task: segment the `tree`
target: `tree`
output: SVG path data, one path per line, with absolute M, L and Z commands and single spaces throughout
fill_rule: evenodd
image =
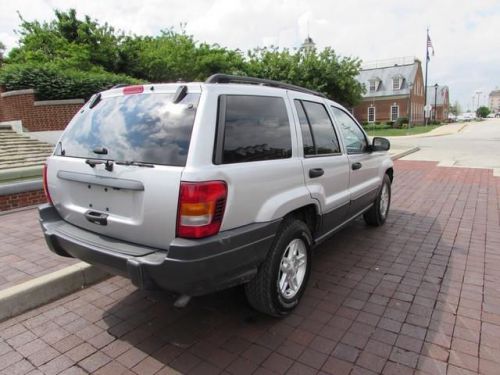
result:
M 248 61 L 244 68 L 247 75 L 276 80 L 301 86 L 324 93 L 329 97 L 348 107 L 354 106 L 360 101 L 364 88 L 355 78 L 359 72 L 361 61 L 356 58 L 337 56 L 333 49 L 327 48 L 322 51 L 300 49 L 295 51 L 291 51 L 287 49 L 281 50 L 275 47 L 256 49 L 248 53 Z
M 490 114 L 490 110 L 489 108 L 485 106 L 482 106 L 478 108 L 476 112 L 476 116 L 481 118 L 485 118 Z
M 78 19 L 74 8 L 66 12 L 55 10 L 55 20 L 49 22 L 27 21 L 19 14 L 21 24 L 17 32 L 20 36 L 19 47 L 15 48 L 9 53 L 8 61 L 12 63 L 45 62 L 55 63 L 65 67 L 71 67 L 83 70 L 90 70 L 96 67 L 110 71 L 116 71 L 119 55 L 118 49 L 120 41 L 124 38 L 123 34 L 116 33 L 113 27 L 107 24 L 101 25 L 86 15 L 83 20 Z
M 0 40 L 0 65 L 1 67 L 4 58 L 5 46 Z
M 453 105 L 450 105 L 449 109 L 449 113 L 453 114 L 453 115 L 457 116 L 462 112 L 461 109 L 460 103 L 457 101 L 455 101 Z

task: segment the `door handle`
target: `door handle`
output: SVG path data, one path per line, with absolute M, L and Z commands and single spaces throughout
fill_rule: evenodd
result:
M 94 211 L 88 210 L 84 215 L 87 221 L 91 222 L 95 224 L 102 225 L 104 226 L 107 225 L 107 220 L 108 214 L 102 213 L 101 213 Z
M 359 162 L 356 162 L 351 165 L 352 170 L 357 170 L 361 168 L 362 166 L 363 165 Z
M 312 178 L 316 178 L 322 176 L 324 174 L 324 170 L 321 168 L 314 168 L 309 170 L 309 177 Z

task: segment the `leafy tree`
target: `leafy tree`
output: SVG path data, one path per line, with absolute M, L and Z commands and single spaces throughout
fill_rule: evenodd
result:
M 64 11 L 55 11 L 55 19 L 49 22 L 27 21 L 20 16 L 21 22 L 18 32 L 20 36 L 19 47 L 11 50 L 6 61 L 7 73 L 0 77 L 4 85 L 20 87 L 32 82 L 43 96 L 55 98 L 70 95 L 58 84 L 54 83 L 57 89 L 51 90 L 50 76 L 57 82 L 69 82 L 76 91 L 87 95 L 89 88 L 103 87 L 121 78 L 125 82 L 132 81 L 131 77 L 150 82 L 192 81 L 203 80 L 215 73 L 223 73 L 253 76 L 287 82 L 319 91 L 349 107 L 355 105 L 361 98 L 364 88 L 355 78 L 360 69 L 360 59 L 338 56 L 333 49 L 315 50 L 280 50 L 275 47 L 251 50 L 245 55 L 238 50 L 231 50 L 215 44 L 199 43 L 190 35 L 186 34 L 182 24 L 179 33 L 173 29 L 164 30 L 157 36 L 125 35 L 107 24 L 101 24 L 87 16 L 78 19 L 75 9 Z M 87 72 L 97 78 L 89 84 L 79 76 L 76 80 L 77 72 Z M 37 72 L 44 78 L 39 80 L 35 79 Z M 105 75 L 109 72 L 121 75 L 117 76 Z M 16 83 L 8 83 L 10 78 Z
M 485 106 L 480 106 L 476 111 L 476 116 L 482 118 L 486 118 L 490 113 L 491 112 L 489 108 Z
M 0 40 L 0 65 L 1 67 L 4 58 L 5 46 Z
M 449 112 L 454 115 L 457 116 L 461 113 L 461 107 L 459 102 L 457 101 L 455 101 L 454 104 L 449 106 Z
M 293 51 L 286 49 L 282 50 L 273 47 L 251 50 L 248 55 L 248 61 L 244 69 L 246 74 L 253 76 L 281 81 L 301 86 L 324 93 L 329 97 L 348 107 L 353 106 L 360 101 L 364 88 L 355 78 L 359 72 L 361 61 L 356 58 L 338 56 L 333 49 L 327 48 L 322 51 L 300 49 Z
M 83 70 L 89 70 L 96 66 L 111 71 L 115 71 L 119 62 L 119 43 L 123 38 L 123 34 L 117 34 L 113 28 L 107 24 L 99 25 L 97 21 L 93 20 L 87 15 L 83 20 L 78 20 L 75 9 L 71 9 L 66 12 L 55 10 L 55 20 L 49 22 L 27 21 L 19 14 L 21 25 L 17 32 L 20 36 L 19 47 L 14 49 L 10 52 L 8 61 L 13 63 L 44 62 L 58 63 L 61 67 L 71 67 Z

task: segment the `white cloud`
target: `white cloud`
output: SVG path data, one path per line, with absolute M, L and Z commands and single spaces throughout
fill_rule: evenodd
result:
M 500 5 L 497 0 L 468 1 L 464 0 L 452 0 L 408 2 L 397 0 L 353 0 L 349 1 L 307 0 L 193 0 L 189 1 L 171 0 L 151 0 L 143 2 L 134 2 L 118 0 L 85 1 L 71 0 L 50 0 L 42 1 L 18 0 L 14 2 L 1 1 L 0 6 L 0 40 L 10 48 L 14 47 L 17 37 L 12 31 L 19 25 L 16 9 L 27 19 L 47 20 L 52 18 L 54 8 L 65 9 L 72 7 L 81 15 L 85 14 L 130 33 L 156 35 L 162 29 L 173 27 L 178 28 L 180 23 L 187 23 L 186 30 L 198 40 L 244 50 L 255 47 L 272 44 L 290 48 L 298 47 L 308 33 L 320 48 L 331 45 L 340 55 L 357 56 L 364 60 L 383 59 L 402 56 L 416 56 L 425 62 L 425 31 L 428 26 L 436 52 L 429 66 L 429 84 L 437 83 L 450 85 L 451 100 L 459 99 L 465 107 L 477 89 L 482 89 L 484 98 L 486 93 L 500 85 L 500 51 L 498 47 L 498 26 L 500 22 Z

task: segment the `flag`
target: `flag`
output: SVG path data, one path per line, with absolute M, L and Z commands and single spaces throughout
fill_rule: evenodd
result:
M 434 53 L 434 48 L 432 44 L 432 42 L 430 38 L 429 34 L 427 34 L 427 58 L 428 62 L 430 59 L 429 52 L 429 48 L 432 49 L 432 56 L 434 56 L 435 52 Z

